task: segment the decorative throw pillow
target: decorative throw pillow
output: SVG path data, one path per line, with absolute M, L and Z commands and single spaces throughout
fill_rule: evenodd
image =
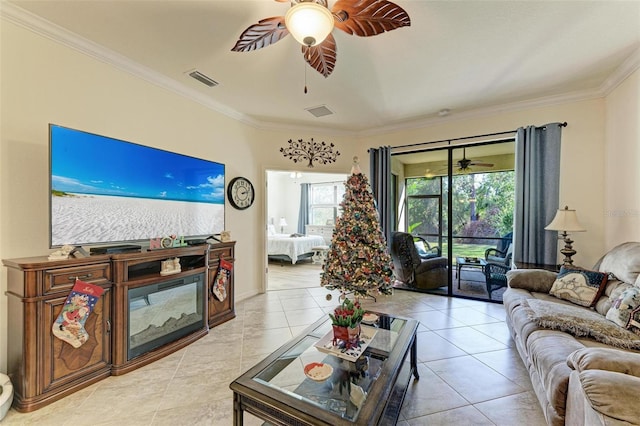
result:
M 637 334 L 640 334 L 640 288 L 632 287 L 626 290 L 613 302 L 611 307 L 607 313 L 606 318 L 623 327 Z
M 551 295 L 571 302 L 581 306 L 590 307 L 596 303 L 607 282 L 607 275 L 604 273 L 576 268 L 562 266 L 550 291 Z
M 428 254 L 427 249 L 423 241 L 415 241 L 414 244 L 417 250 L 420 257 L 426 257 Z

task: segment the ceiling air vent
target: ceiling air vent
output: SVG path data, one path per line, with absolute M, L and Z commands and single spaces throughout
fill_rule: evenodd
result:
M 304 109 L 309 112 L 316 117 L 321 117 L 334 114 L 333 113 L 333 112 L 324 105 L 320 106 L 308 108 Z
M 194 70 L 189 72 L 188 71 L 188 75 L 209 87 L 213 87 L 218 85 L 219 83 L 198 71 Z

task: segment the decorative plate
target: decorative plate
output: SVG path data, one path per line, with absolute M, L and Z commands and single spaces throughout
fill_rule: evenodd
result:
M 308 364 L 304 368 L 304 372 L 307 377 L 315 381 L 321 382 L 329 378 L 333 374 L 333 369 L 331 365 L 317 362 L 313 362 Z
M 379 318 L 378 315 L 371 313 L 368 312 L 363 315 L 362 322 L 366 324 L 374 324 L 378 319 Z

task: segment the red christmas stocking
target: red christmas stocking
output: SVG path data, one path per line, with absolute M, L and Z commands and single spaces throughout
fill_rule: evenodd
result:
M 55 321 L 52 327 L 52 331 L 55 336 L 71 345 L 75 348 L 79 347 L 87 341 L 89 337 L 84 325 L 89 315 L 93 310 L 97 302 L 104 291 L 101 287 L 84 282 L 77 278 L 71 292 L 67 298 L 61 312 Z
M 227 296 L 226 285 L 229 279 L 230 273 L 233 267 L 233 264 L 220 258 L 219 268 L 216 277 L 212 286 L 212 291 L 215 296 L 221 301 L 225 300 Z

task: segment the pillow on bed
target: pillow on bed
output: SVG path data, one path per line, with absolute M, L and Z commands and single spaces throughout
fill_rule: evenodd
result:
M 276 235 L 275 228 L 275 226 L 273 225 L 268 225 L 268 234 L 269 236 Z

